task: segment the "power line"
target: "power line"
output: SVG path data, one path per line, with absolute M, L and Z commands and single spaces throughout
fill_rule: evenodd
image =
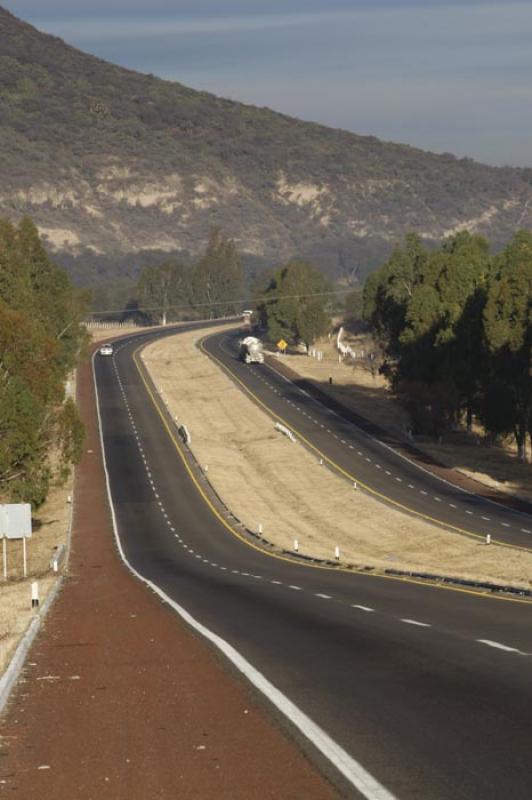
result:
M 242 299 L 240 298 L 209 302 L 197 303 L 174 304 L 166 306 L 162 305 L 149 307 L 143 306 L 129 309 L 123 307 L 121 308 L 87 312 L 91 315 L 116 314 L 132 313 L 138 311 L 164 311 L 200 308 L 205 307 L 222 306 L 230 304 L 238 304 L 243 307 L 256 302 L 247 298 Z M 270 302 L 275 300 L 296 299 L 304 299 L 318 297 L 333 296 L 345 294 L 352 291 L 352 287 L 349 288 L 326 292 L 287 295 L 267 296 L 258 298 L 258 302 Z

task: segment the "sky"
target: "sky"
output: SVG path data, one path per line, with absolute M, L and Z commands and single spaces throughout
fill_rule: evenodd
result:
M 304 119 L 438 152 L 448 152 L 497 165 L 532 166 L 532 0 L 294 0 L 58 0 L 0 0 L 11 12 L 44 31 L 60 36 L 72 45 L 120 65 L 173 80 L 229 98 L 271 108 Z

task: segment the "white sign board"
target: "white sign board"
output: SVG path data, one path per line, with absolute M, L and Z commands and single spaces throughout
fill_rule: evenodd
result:
M 0 538 L 19 539 L 30 538 L 32 535 L 31 512 L 31 504 L 0 504 Z

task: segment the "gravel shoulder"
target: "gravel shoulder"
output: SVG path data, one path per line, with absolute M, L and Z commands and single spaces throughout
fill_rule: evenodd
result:
M 323 558 L 333 557 L 335 547 L 340 546 L 343 561 L 380 568 L 425 571 L 469 579 L 506 583 L 525 588 L 532 587 L 532 554 L 480 543 L 454 533 L 448 532 L 389 508 L 360 492 L 354 492 L 347 483 L 318 464 L 315 458 L 299 444 L 291 442 L 274 430 L 273 421 L 239 390 L 228 377 L 194 346 L 200 335 L 196 332 L 159 340 L 143 350 L 145 365 L 168 403 L 172 414 L 188 427 L 192 438 L 192 449 L 200 465 L 207 467 L 209 480 L 226 505 L 251 530 L 258 531 L 260 525 L 265 536 L 279 547 L 291 549 L 296 538 L 302 553 Z

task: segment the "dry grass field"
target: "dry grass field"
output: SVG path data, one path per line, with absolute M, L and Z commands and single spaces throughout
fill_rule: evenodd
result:
M 4 671 L 11 656 L 19 641 L 29 624 L 34 613 L 31 607 L 31 582 L 37 580 L 39 585 L 39 596 L 41 606 L 57 578 L 50 567 L 50 562 L 54 549 L 67 544 L 72 506 L 67 500 L 72 494 L 72 479 L 63 487 L 57 487 L 52 490 L 46 503 L 33 515 L 33 535 L 27 542 L 27 579 L 23 578 L 22 542 L 18 540 L 8 541 L 8 582 L 1 578 L 0 589 L 0 674 Z
M 173 413 L 190 430 L 193 450 L 200 464 L 208 467 L 209 479 L 225 503 L 248 528 L 256 531 L 261 523 L 265 537 L 280 547 L 291 548 L 296 538 L 303 554 L 332 558 L 335 546 L 341 547 L 342 561 L 379 568 L 392 567 L 408 570 L 427 570 L 447 575 L 509 583 L 528 588 L 532 586 L 532 554 L 492 545 L 488 547 L 476 540 L 441 530 L 422 521 L 386 507 L 333 474 L 298 443 L 293 443 L 274 430 L 272 420 L 240 392 L 227 376 L 196 348 L 198 332 L 173 337 L 151 344 L 143 351 L 145 363 Z

